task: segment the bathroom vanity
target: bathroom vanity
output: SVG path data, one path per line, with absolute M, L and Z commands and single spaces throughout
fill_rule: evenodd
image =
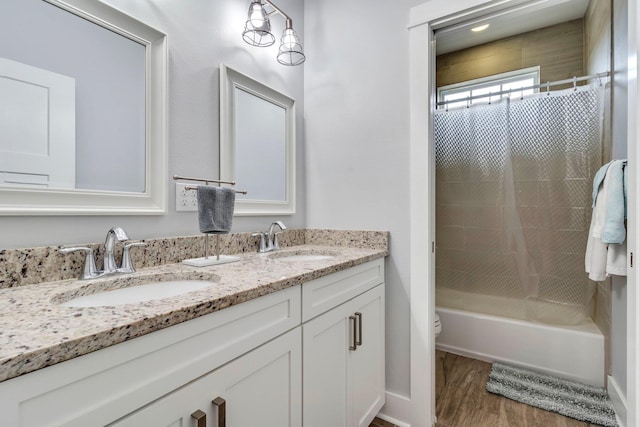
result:
M 112 307 L 67 308 L 57 303 L 87 289 L 87 282 L 64 281 L 0 290 L 2 300 L 10 300 L 2 310 L 11 310 L 11 304 L 19 304 L 24 313 L 15 316 L 16 324 L 4 327 L 6 343 L 17 348 L 1 350 L 0 412 L 3 424 L 17 427 L 36 426 L 213 426 L 367 426 L 384 404 L 384 259 L 387 249 L 303 246 L 289 248 L 275 254 L 245 254 L 241 262 L 210 268 L 220 280 L 210 288 L 163 300 Z M 135 277 L 159 273 L 201 276 L 204 270 L 173 264 L 134 272 Z M 6 333 L 25 333 L 39 328 L 42 340 L 7 337 Z M 299 254 L 333 253 L 328 259 L 300 260 Z

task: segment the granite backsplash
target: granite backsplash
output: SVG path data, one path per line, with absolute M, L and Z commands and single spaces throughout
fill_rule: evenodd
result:
M 66 254 L 59 253 L 57 246 L 14 249 L 0 249 L 0 289 L 52 281 L 71 279 L 79 276 L 83 268 L 85 255 L 82 251 Z M 285 247 L 309 244 L 313 245 L 346 246 L 362 248 L 389 248 L 389 233 L 384 231 L 335 230 L 315 229 L 286 229 L 280 237 L 280 246 Z M 136 268 L 150 267 L 180 262 L 185 259 L 204 256 L 205 235 L 173 237 L 140 240 L 148 246 L 132 248 L 131 257 Z M 249 233 L 234 233 L 220 236 L 220 254 L 233 254 L 255 252 L 257 248 L 258 237 L 254 237 Z M 97 267 L 102 267 L 102 243 L 75 244 L 75 246 L 88 246 L 94 249 Z M 215 254 L 215 236 L 210 236 L 209 241 L 209 255 Z M 117 245 L 116 260 L 120 263 L 121 245 Z

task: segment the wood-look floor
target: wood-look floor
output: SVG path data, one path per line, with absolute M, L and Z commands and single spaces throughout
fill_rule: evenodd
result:
M 489 393 L 485 390 L 486 383 L 492 364 L 448 353 L 436 351 L 436 413 L 438 422 L 435 427 L 597 427 L 597 426 L 533 407 L 496 395 Z M 369 427 L 398 427 L 390 423 L 376 418 Z
M 436 403 L 437 427 L 557 427 L 597 427 L 591 424 L 575 420 L 561 415 L 536 408 L 496 395 L 489 393 L 485 390 L 486 383 L 492 364 L 448 353 L 436 351 Z
M 369 427 L 398 427 L 386 421 L 382 420 L 378 418 L 375 418 Z

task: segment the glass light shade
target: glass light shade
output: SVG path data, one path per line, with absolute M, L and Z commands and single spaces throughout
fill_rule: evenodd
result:
M 268 20 L 264 8 L 260 2 L 255 1 L 251 3 L 249 10 L 248 17 L 251 23 L 254 28 L 262 28 Z
M 253 46 L 264 47 L 273 45 L 275 41 L 275 37 L 271 32 L 271 27 L 269 19 L 260 0 L 255 0 L 250 3 L 248 14 L 248 18 L 245 24 L 245 28 L 243 34 L 243 40 L 247 43 Z
M 277 57 L 278 63 L 285 65 L 293 66 L 302 64 L 306 58 L 303 52 L 303 48 L 295 31 L 291 28 L 286 28 L 281 39 L 281 43 Z
M 284 30 L 283 35 L 281 41 L 282 45 L 289 49 L 293 48 L 297 42 L 299 45 L 299 41 L 293 29 L 289 28 L 288 28 Z

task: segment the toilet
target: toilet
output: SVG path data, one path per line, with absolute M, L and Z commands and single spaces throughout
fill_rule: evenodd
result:
M 442 327 L 439 315 L 436 313 L 435 312 L 434 328 L 435 332 L 435 336 L 436 338 L 440 335 L 442 328 Z

